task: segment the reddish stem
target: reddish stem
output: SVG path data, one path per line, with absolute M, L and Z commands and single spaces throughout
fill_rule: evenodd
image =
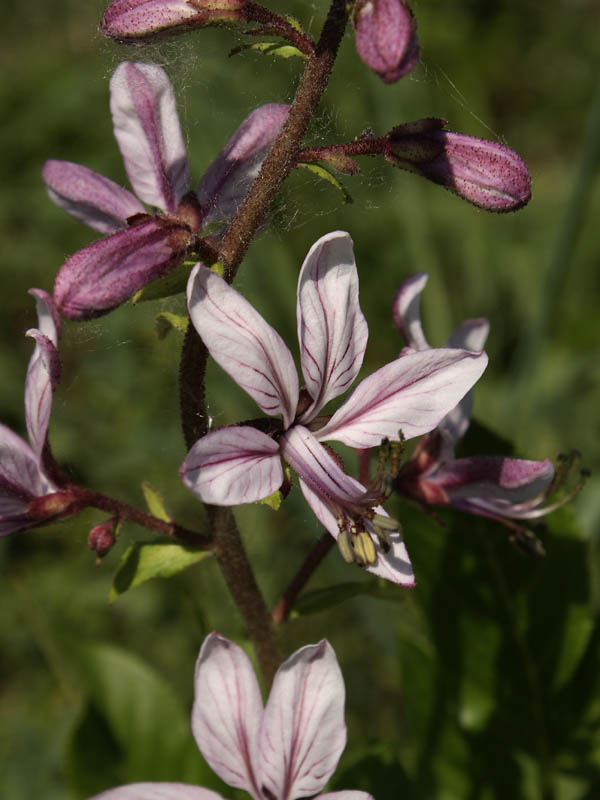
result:
M 334 538 L 328 533 L 324 533 L 313 548 L 284 592 L 281 598 L 273 609 L 272 616 L 273 621 L 277 626 L 286 622 L 299 594 L 322 561 L 335 544 Z

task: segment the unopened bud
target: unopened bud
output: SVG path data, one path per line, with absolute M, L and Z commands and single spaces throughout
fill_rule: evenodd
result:
M 395 165 L 418 174 L 448 189 L 464 199 L 483 209 L 499 212 L 513 211 L 525 205 L 531 197 L 531 180 L 526 164 L 516 153 L 501 144 L 440 129 L 444 123 L 440 120 L 422 120 L 395 128 L 388 134 L 387 160 Z
M 106 11 L 100 26 L 101 31 L 106 35 L 121 41 L 132 41 L 155 40 L 213 25 L 242 24 L 248 20 L 244 11 L 247 4 L 244 0 L 115 0 Z
M 116 519 L 112 518 L 91 528 L 88 537 L 88 545 L 90 549 L 96 553 L 99 557 L 103 557 L 112 547 L 116 540 L 115 532 L 116 524 Z
M 79 511 L 76 499 L 72 493 L 67 490 L 41 496 L 36 498 L 30 502 L 26 512 L 27 516 L 40 521 L 50 521 L 53 519 L 69 516 Z
M 356 6 L 354 17 L 357 51 L 362 61 L 377 73 L 384 82 L 392 83 L 398 80 L 412 70 L 419 61 L 419 47 L 416 32 L 416 20 L 408 4 L 408 0 L 359 0 Z

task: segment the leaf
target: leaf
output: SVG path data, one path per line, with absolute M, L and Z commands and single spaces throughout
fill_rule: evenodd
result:
M 232 49 L 229 53 L 230 57 L 245 51 L 254 51 L 259 52 L 265 55 L 274 55 L 286 59 L 293 57 L 300 57 L 306 61 L 307 56 L 294 46 L 289 44 L 283 45 L 272 42 L 259 42 L 257 43 L 240 45 Z
M 189 321 L 187 317 L 169 312 L 160 312 L 155 318 L 155 324 L 159 340 L 163 340 L 169 333 L 173 329 L 174 329 L 184 334 L 186 333 Z
M 210 551 L 193 549 L 173 542 L 136 542 L 127 549 L 122 558 L 121 563 L 115 575 L 109 595 L 109 601 L 113 602 L 117 597 L 127 591 L 136 587 L 153 578 L 169 578 L 211 555 Z
M 178 266 L 176 270 L 168 274 L 153 281 L 134 294 L 131 301 L 133 304 L 167 297 L 184 292 L 186 288 L 190 273 L 196 262 L 187 262 L 187 261 Z
M 137 657 L 116 647 L 96 644 L 73 649 L 74 662 L 87 699 L 84 710 L 73 731 L 68 754 L 70 773 L 77 795 L 84 797 L 120 784 L 138 781 L 182 781 L 208 786 L 220 790 L 222 785 L 200 757 L 191 732 L 188 713 L 183 708 L 178 696 L 164 678 Z M 192 682 L 192 664 L 188 679 Z
M 340 182 L 329 170 L 322 166 L 316 164 L 300 162 L 295 166 L 311 171 L 319 177 L 329 182 L 337 189 L 341 192 L 345 203 L 352 203 L 353 201 L 350 195 L 345 188 Z
M 280 507 L 283 500 L 283 496 L 281 490 L 277 490 L 267 497 L 260 500 L 256 501 L 256 504 L 263 504 L 269 507 L 274 511 L 278 511 Z
M 141 485 L 145 500 L 150 513 L 154 516 L 166 522 L 172 522 L 172 519 L 167 512 L 161 495 L 147 482 L 143 481 Z
M 394 585 L 377 580 L 355 582 L 347 582 L 304 593 L 299 597 L 294 606 L 294 611 L 302 615 L 306 615 L 320 612 L 358 596 L 365 595 L 378 599 L 396 603 L 403 603 L 406 599 L 406 590 L 401 589 Z

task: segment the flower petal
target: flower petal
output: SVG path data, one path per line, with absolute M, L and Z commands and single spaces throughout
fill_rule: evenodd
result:
M 318 644 L 306 646 L 294 653 L 277 671 L 266 707 L 260 732 L 260 760 L 259 785 L 266 788 L 272 797 L 287 800 L 313 795 L 324 786 L 335 769 L 346 742 L 346 728 L 344 720 L 344 706 L 345 692 L 343 679 L 334 651 L 327 641 L 323 640 Z
M 141 62 L 122 62 L 115 71 L 110 82 L 111 99 L 110 103 L 115 133 L 130 182 L 136 193 L 144 202 L 168 212 L 174 213 L 181 198 L 189 190 L 190 180 L 187 156 L 176 108 L 174 93 L 166 72 L 158 66 Z
M 289 110 L 289 105 L 272 103 L 261 106 L 250 113 L 238 128 L 214 162 L 209 167 L 198 186 L 197 197 L 205 213 L 204 224 L 227 220 L 233 216 L 259 172 L 272 144 L 280 132 Z
M 41 472 L 36 454 L 19 436 L 6 426 L 0 424 L 0 516 L 6 516 L 23 511 L 30 501 L 51 491 L 54 487 Z
M 248 301 L 211 270 L 198 263 L 191 273 L 187 288 L 188 306 L 191 320 L 213 358 L 255 401 L 264 413 L 271 415 L 283 414 L 285 427 L 290 425 L 295 413 L 298 400 L 298 378 L 291 353 L 279 335 L 261 316 Z
M 282 485 L 284 477 L 277 443 L 265 434 L 249 426 L 239 426 L 220 429 L 199 439 L 191 449 L 183 463 L 180 473 L 185 484 L 204 502 L 216 505 L 235 505 L 255 502 L 272 494 Z
M 365 520 L 365 529 L 371 533 L 377 555 L 377 562 L 365 568 L 367 572 L 399 585 L 410 587 L 415 586 L 415 576 L 407 550 L 399 531 L 387 531 L 391 542 L 391 547 L 388 552 L 384 552 L 369 521 Z M 339 528 L 337 520 L 326 499 L 313 490 L 304 480 L 300 478 L 300 486 L 306 500 L 315 515 L 337 542 Z M 378 515 L 389 516 L 382 506 L 375 506 L 374 510 Z
M 487 512 L 518 519 L 535 518 L 544 514 L 544 508 L 537 509 L 542 495 L 551 483 L 554 476 L 554 467 L 549 460 L 540 461 L 506 458 L 499 456 L 481 456 L 454 460 L 444 465 L 432 476 L 432 480 L 447 492 L 453 504 L 462 507 L 468 505 L 470 510 L 481 513 Z
M 407 354 L 385 366 L 361 382 L 349 398 L 316 435 L 319 440 L 334 439 L 355 448 L 365 448 L 379 445 L 382 439 L 398 440 L 400 429 L 406 439 L 421 435 L 433 429 L 449 411 L 453 409 L 482 374 L 487 364 L 487 354 L 453 349 L 433 349 L 421 352 Z
M 68 161 L 50 160 L 44 164 L 42 174 L 51 200 L 81 222 L 102 233 L 111 233 L 127 226 L 127 218 L 138 213 L 143 213 L 145 209 L 135 196 L 114 182 L 86 167 Z
M 420 316 L 420 295 L 426 285 L 428 278 L 427 273 L 418 273 L 403 281 L 396 293 L 393 303 L 393 314 L 395 323 L 405 340 L 407 347 L 417 351 L 428 350 L 430 346 L 424 334 Z
M 309 430 L 299 425 L 295 425 L 280 438 L 281 454 L 299 476 L 301 489 L 309 505 L 319 520 L 337 541 L 339 530 L 338 518 L 346 513 L 351 516 L 361 517 L 366 530 L 372 534 L 378 558 L 376 564 L 366 568 L 370 572 L 393 582 L 409 586 L 414 585 L 414 573 L 399 531 L 389 532 L 392 546 L 388 553 L 383 553 L 367 514 L 371 512 L 373 502 L 364 486 L 344 471 Z M 372 510 L 383 516 L 389 516 L 381 506 L 377 506 Z
M 192 714 L 192 730 L 200 751 L 213 770 L 230 786 L 246 789 L 256 800 L 261 800 L 262 794 L 258 791 L 255 770 L 259 729 L 263 713 L 263 706 L 259 688 L 250 660 L 240 647 L 217 633 L 212 633 L 204 641 L 197 660 L 195 672 L 195 696 Z
M 368 337 L 368 327 L 359 305 L 358 278 L 351 238 L 346 232 L 336 231 L 320 238 L 311 248 L 303 264 L 298 283 L 297 316 L 302 369 L 307 388 L 314 402 L 300 419 L 311 420 L 329 400 L 342 394 L 355 379 L 362 364 Z
M 222 796 L 211 790 L 182 783 L 153 783 L 145 782 L 130 784 L 112 789 L 95 796 L 88 800 L 223 800 Z
M 191 235 L 188 229 L 159 217 L 153 217 L 83 248 L 68 259 L 61 268 L 55 280 L 54 297 L 57 306 L 63 315 L 73 319 L 87 319 L 102 315 L 121 304 L 149 282 L 173 269 L 180 263 L 191 240 Z

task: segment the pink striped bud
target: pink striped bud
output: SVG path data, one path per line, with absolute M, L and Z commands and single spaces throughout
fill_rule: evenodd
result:
M 88 547 L 97 554 L 100 558 L 107 554 L 115 543 L 116 539 L 115 533 L 116 523 L 116 518 L 111 518 L 97 525 L 90 530 L 88 537 Z
M 154 40 L 212 25 L 242 24 L 247 21 L 245 13 L 246 0 L 114 0 L 106 11 L 100 26 L 101 31 L 107 36 L 122 41 Z
M 416 31 L 416 20 L 408 4 L 408 0 L 359 0 L 356 6 L 354 17 L 357 51 L 362 61 L 377 73 L 386 84 L 395 82 L 412 70 L 419 61 L 419 47 Z
M 494 142 L 444 130 L 445 121 L 437 119 L 425 119 L 394 128 L 388 135 L 387 160 L 399 167 L 416 173 L 446 188 L 466 200 L 483 209 L 499 212 L 514 211 L 527 204 L 531 197 L 531 180 L 526 164 L 516 153 L 505 146 Z

